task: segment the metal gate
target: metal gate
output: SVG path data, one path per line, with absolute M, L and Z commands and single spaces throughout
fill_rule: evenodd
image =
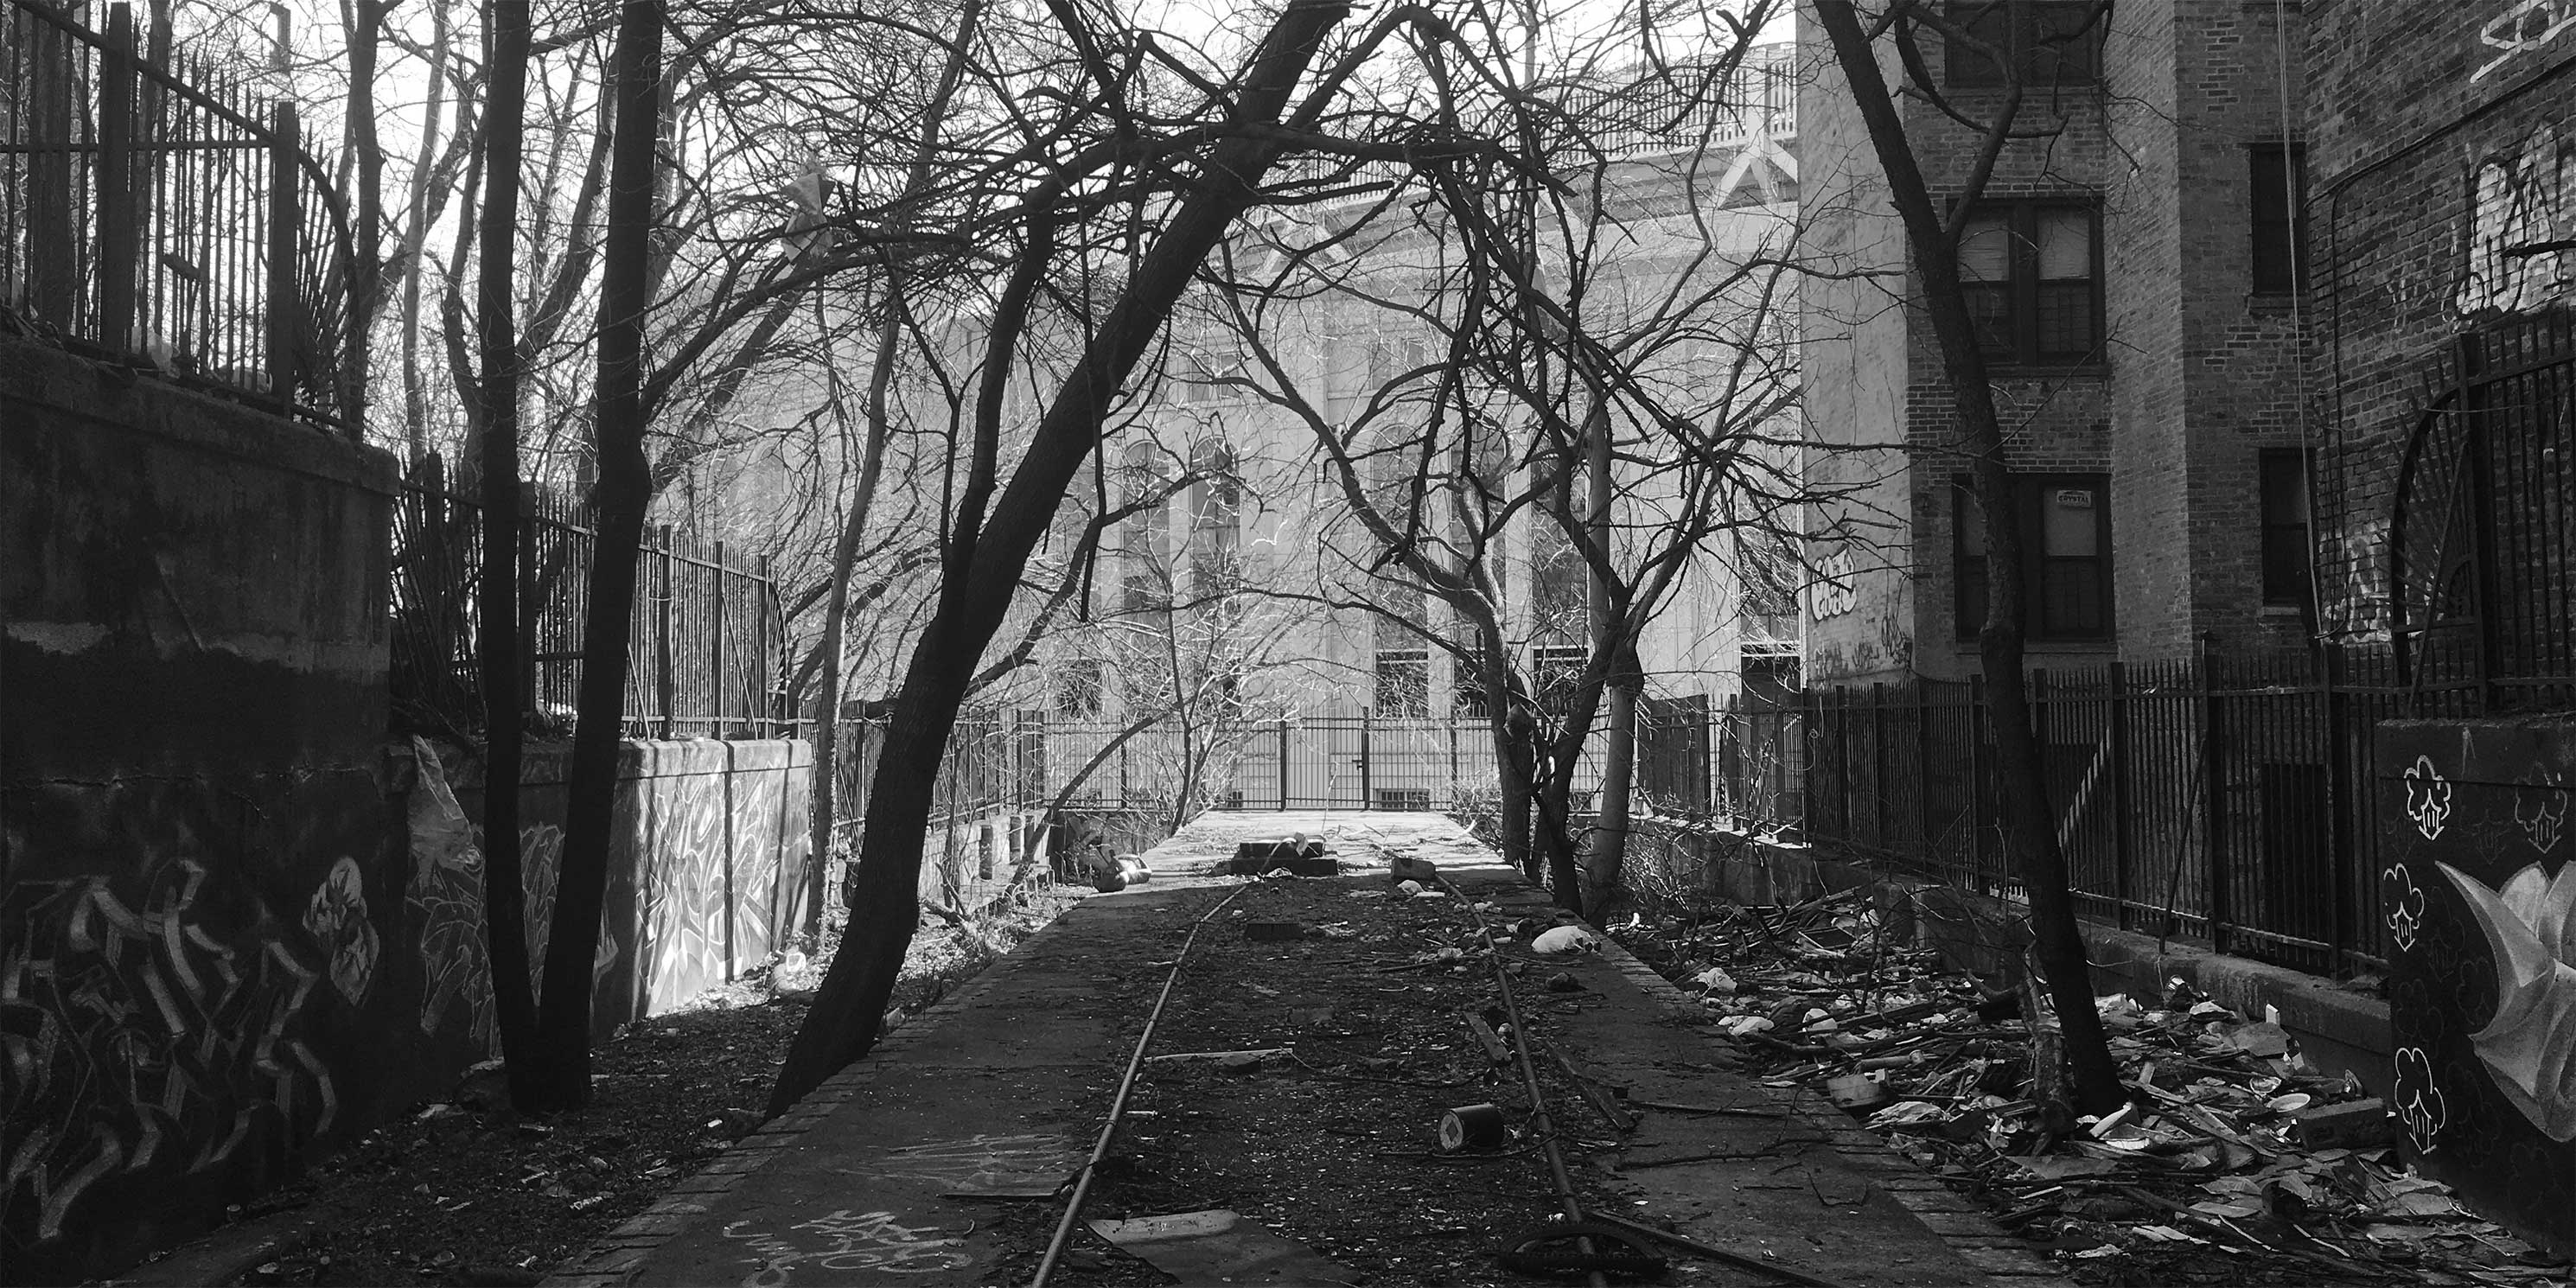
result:
M 2564 709 L 2576 706 L 2576 451 L 2576 314 L 2564 309 L 2501 323 L 2457 338 L 2431 388 L 2401 463 L 2389 537 L 2392 632 L 2402 676 L 2425 715 Z

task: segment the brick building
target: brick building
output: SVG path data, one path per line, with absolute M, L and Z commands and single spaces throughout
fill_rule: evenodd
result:
M 2041 668 L 2184 655 L 2205 636 L 2235 650 L 2295 648 L 2309 633 L 2304 399 L 2297 345 L 2305 275 L 2291 203 L 2302 156 L 2295 49 L 2283 50 L 2280 23 L 2300 39 L 2301 6 L 2246 0 L 2184 0 L 2104 8 L 2083 0 L 1948 5 L 2013 55 L 2028 86 L 2020 120 L 2039 134 L 2006 145 L 1963 243 L 1963 269 L 1983 325 L 2012 468 L 2021 474 L 2031 577 L 2030 661 Z M 1866 489 L 1860 502 L 1833 508 L 1840 531 L 1810 552 L 1821 577 L 1807 604 L 1809 678 L 1822 684 L 1972 674 L 1985 581 L 1945 385 L 1875 156 L 1812 12 L 1802 5 L 1799 42 L 1809 65 L 1800 101 L 1812 246 L 1846 276 L 1811 281 L 1804 301 L 1807 410 L 1818 443 L 1811 479 Z M 1918 33 L 1923 65 L 1939 94 L 1972 119 L 1995 111 L 2006 79 L 1991 61 L 1927 28 Z M 1935 199 L 1960 193 L 1978 136 L 1914 94 L 1898 100 Z
M 2568 476 L 2559 456 L 2576 362 L 2568 315 L 2576 287 L 2576 5 L 2528 0 L 2443 4 L 2311 0 L 2308 84 L 2317 102 L 2308 149 L 2317 250 L 2317 349 L 2328 432 L 2320 459 L 2321 566 L 2327 568 L 2326 626 L 2357 645 L 2396 641 L 2408 683 L 2519 685 L 2523 696 L 2485 694 L 2489 705 L 2566 707 L 2565 690 L 2546 687 L 2576 669 L 2570 633 Z

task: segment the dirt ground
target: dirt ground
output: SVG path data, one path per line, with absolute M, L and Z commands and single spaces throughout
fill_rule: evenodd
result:
M 1111 1166 L 1083 1210 L 1089 1220 L 1226 1208 L 1306 1245 L 1375 1284 L 1531 1283 L 1496 1266 L 1493 1250 L 1554 1211 L 1546 1165 L 1534 1143 L 1524 1139 L 1497 1152 L 1445 1156 L 1437 1150 L 1436 1124 L 1447 1107 L 1495 1102 L 1516 1127 L 1528 1119 L 1516 1074 L 1493 1064 L 1466 1021 L 1497 999 L 1488 965 L 1470 953 L 1453 962 L 1425 961 L 1470 940 L 1470 926 L 1455 900 L 1427 899 L 1386 907 L 1382 893 L 1366 917 L 1341 883 L 1282 880 L 1252 885 L 1202 934 L 1151 1048 L 1159 1054 L 1294 1050 L 1233 1066 L 1218 1061 L 1156 1060 L 1140 1083 Z M 988 1283 L 1028 1283 L 1062 1208 L 1054 1202 L 1011 1205 L 997 1213 L 1004 1241 L 1022 1251 L 985 1275 Z M 1163 1284 L 1167 1276 L 1084 1235 L 1057 1283 Z M 1542 1078 L 1564 1136 L 1606 1132 L 1602 1124 L 1573 1117 L 1576 1094 L 1553 1067 Z M 1557 1004 L 1536 974 L 1518 986 L 1534 1029 Z M 1619 1205 L 1604 1172 L 1578 1178 L 1587 1203 Z M 1247 925 L 1295 926 L 1304 934 L 1286 941 L 1251 938 Z M 1167 962 L 1145 963 L 1144 975 L 1158 981 Z
M 520 1119 L 503 1104 L 496 1074 L 471 1077 L 449 1096 L 375 1131 L 295 1184 L 235 1210 L 231 1236 L 248 1245 L 263 1226 L 287 1230 L 224 1282 L 253 1285 L 527 1285 L 651 1203 L 757 1126 L 779 1063 L 803 1016 L 820 967 L 788 959 L 699 1000 L 692 1008 L 634 1025 L 594 1052 L 594 1100 L 583 1112 L 540 1122 Z M 931 921 L 915 937 L 895 1002 L 898 1015 L 919 1012 L 1050 919 L 1076 895 L 1046 895 L 970 930 Z

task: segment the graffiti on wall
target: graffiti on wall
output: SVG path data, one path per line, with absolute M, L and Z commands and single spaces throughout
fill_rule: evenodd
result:
M 482 931 L 482 858 L 473 825 L 453 793 L 438 755 L 424 739 L 412 738 L 418 777 L 408 803 L 411 869 L 405 893 L 412 924 L 417 928 L 425 975 L 418 1016 L 419 1030 L 425 1035 L 437 1034 L 452 1015 L 464 1016 L 469 1040 L 477 1053 L 489 1053 L 497 1047 L 487 951 Z
M 2427 1175 L 2447 1182 L 2517 1233 L 2563 1252 L 2576 1246 L 2576 1074 L 2576 864 L 2561 858 L 2568 772 L 2576 766 L 2576 724 L 2424 721 L 2382 725 L 2380 842 L 2390 859 L 2379 888 L 2393 947 L 2389 990 L 2395 1081 L 2390 1100 L 2413 1158 Z
M 2576 0 L 2506 0 L 2503 10 L 2477 27 L 2480 62 L 2469 78 L 2473 84 L 2484 80 L 2528 54 L 2546 47 L 2576 26 Z
M 120 1173 L 151 1169 L 196 1175 L 244 1151 L 328 1131 L 340 1109 L 332 1072 L 298 1034 L 320 988 L 362 996 L 374 971 L 375 932 L 355 933 L 366 912 L 353 861 L 342 859 L 315 892 L 302 919 L 321 951 L 304 944 L 248 888 L 213 890 L 207 868 L 191 858 L 158 861 L 132 883 L 99 876 L 18 885 L 0 906 L 8 946 L 0 960 L 0 1052 L 7 1070 L 4 1119 L 12 1126 L 1 1195 L 33 1205 L 39 1241 L 60 1235 L 66 1215 L 87 1189 Z
M 2536 252 L 2535 247 L 2576 239 L 2576 134 L 2563 138 L 2544 124 L 2513 145 L 2484 157 L 2472 168 L 2468 182 L 2469 206 L 2465 264 L 2453 307 L 2464 319 L 2527 313 L 2576 296 L 2576 251 Z
M 792 846 L 803 839 L 787 812 L 790 774 L 783 771 L 736 771 L 726 790 L 717 790 L 711 775 L 648 781 L 651 813 L 642 818 L 651 854 L 639 918 L 651 950 L 643 964 L 643 1005 L 649 1010 L 673 1005 L 730 977 L 733 972 L 764 957 L 775 944 L 780 903 L 776 896 L 782 869 L 781 841 Z
M 1836 551 L 1817 562 L 1815 579 L 1808 590 L 1811 621 L 1822 622 L 1852 611 L 1857 605 L 1857 581 L 1852 558 L 1847 551 Z

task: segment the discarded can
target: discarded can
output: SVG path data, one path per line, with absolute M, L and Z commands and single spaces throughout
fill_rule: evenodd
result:
M 1500 1108 L 1492 1102 L 1450 1108 L 1442 1114 L 1438 1129 L 1439 1146 L 1444 1153 L 1457 1153 L 1472 1149 L 1490 1149 L 1500 1146 L 1506 1137 L 1506 1121 Z

